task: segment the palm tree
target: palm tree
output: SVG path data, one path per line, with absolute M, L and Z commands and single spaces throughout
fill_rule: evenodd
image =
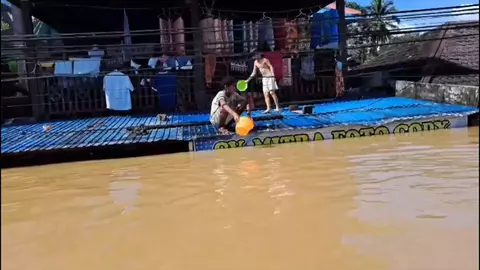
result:
M 348 42 L 349 46 L 359 47 L 363 46 L 367 46 L 369 47 L 352 50 L 352 54 L 357 61 L 363 62 L 368 58 L 378 55 L 379 47 L 374 45 L 381 45 L 390 41 L 391 37 L 391 31 L 397 29 L 400 21 L 396 16 L 390 14 L 397 11 L 392 1 L 388 0 L 371 0 L 370 5 L 364 7 L 354 2 L 346 2 L 347 7 L 356 9 L 361 11 L 366 17 L 348 25 L 349 33 L 351 37 Z
M 396 16 L 390 14 L 397 12 L 393 2 L 389 0 L 372 0 L 369 6 L 366 7 L 367 14 L 369 14 L 367 23 L 369 31 L 369 35 L 372 43 L 380 45 L 385 43 L 390 40 L 390 31 L 393 30 L 398 29 L 400 21 Z

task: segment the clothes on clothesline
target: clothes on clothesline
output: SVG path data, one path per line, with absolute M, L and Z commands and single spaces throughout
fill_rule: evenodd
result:
M 61 76 L 72 75 L 73 73 L 73 61 L 56 61 L 54 67 L 54 74 L 57 76 Z
M 78 58 L 73 61 L 73 73 L 76 75 L 90 75 L 97 76 L 100 72 L 101 59 L 99 58 Z
M 342 97 L 344 94 L 345 87 L 344 83 L 343 68 L 343 63 L 341 62 L 337 62 L 335 66 L 335 84 L 336 94 L 336 98 Z
M 264 55 L 265 58 L 269 60 L 273 67 L 276 81 L 277 80 L 281 80 L 283 77 L 283 62 L 282 53 L 278 51 L 274 51 L 276 52 L 266 52 Z
M 123 73 L 117 70 L 107 74 L 103 80 L 103 90 L 105 91 L 106 105 L 107 109 L 119 111 L 125 111 L 132 109 L 130 92 L 134 90 L 134 88 L 129 77 Z
M 273 27 L 272 20 L 265 20 L 257 23 L 258 27 L 258 42 L 260 47 L 263 47 L 264 43 L 266 43 L 271 51 L 275 51 L 275 44 L 274 31 Z
M 152 80 L 151 84 L 153 89 L 158 95 L 159 104 L 159 108 L 161 112 L 174 112 L 176 108 L 177 100 L 177 76 L 167 72 L 162 73 L 158 73 Z
M 313 15 L 312 24 L 312 36 L 311 41 L 310 48 L 314 49 L 327 48 L 338 48 L 339 35 L 338 28 L 338 18 L 339 18 L 337 10 L 328 8 L 323 8 Z
M 314 57 L 313 54 L 311 54 L 306 57 L 301 59 L 301 65 L 300 74 L 303 79 L 308 80 L 313 80 L 315 75 Z
M 199 23 L 203 30 L 204 53 L 214 53 L 218 54 L 229 53 L 240 53 L 251 52 L 255 50 L 264 51 L 267 45 L 269 51 L 300 52 L 306 52 L 311 49 L 322 48 L 338 48 L 338 11 L 326 8 L 318 12 L 313 16 L 313 20 L 309 17 L 303 17 L 292 20 L 281 19 L 258 21 L 236 21 L 206 18 Z
M 279 81 L 279 84 L 282 86 L 291 86 L 292 84 L 292 73 L 291 58 L 284 58 L 282 61 L 283 74 L 283 78 Z
M 205 81 L 207 86 L 210 87 L 212 83 L 217 61 L 216 60 L 217 57 L 216 56 L 212 54 L 209 54 L 205 56 Z
M 172 57 L 164 56 L 162 57 L 154 57 L 150 58 L 148 62 L 148 66 L 151 68 L 156 68 L 158 64 L 159 65 L 161 66 L 163 70 L 192 70 L 193 68 L 193 57 L 185 56 L 178 56 Z
M 185 55 L 185 29 L 184 22 L 182 17 L 178 17 L 178 18 L 174 20 L 170 19 L 159 18 L 160 38 L 160 43 L 161 49 L 163 53 L 173 53 L 177 55 Z

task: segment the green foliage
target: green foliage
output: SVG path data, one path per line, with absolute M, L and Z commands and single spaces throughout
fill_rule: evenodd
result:
M 346 6 L 360 11 L 367 16 L 348 25 L 350 37 L 347 45 L 354 47 L 366 47 L 351 50 L 350 54 L 359 62 L 363 62 L 372 57 L 378 55 L 381 46 L 391 41 L 392 37 L 391 32 L 397 30 L 399 27 L 400 20 L 395 16 L 390 14 L 397 11 L 392 0 L 372 0 L 368 6 L 362 6 L 354 2 L 347 2 Z

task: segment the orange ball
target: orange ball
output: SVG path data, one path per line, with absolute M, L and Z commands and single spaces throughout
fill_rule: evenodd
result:
M 255 126 L 254 123 L 253 119 L 249 117 L 240 117 L 240 118 L 236 125 L 236 133 L 241 136 L 247 136 L 249 133 L 254 127 Z

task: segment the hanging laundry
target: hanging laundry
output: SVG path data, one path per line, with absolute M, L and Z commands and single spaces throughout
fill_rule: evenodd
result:
M 291 58 L 284 58 L 282 62 L 283 64 L 283 77 L 280 83 L 283 86 L 291 86 L 292 84 L 292 73 L 291 62 Z
M 273 66 L 276 80 L 281 80 L 283 77 L 283 64 L 282 53 L 277 51 L 273 52 L 266 52 L 264 53 L 264 57 L 269 60 L 272 65 Z
M 73 75 L 73 61 L 56 61 L 55 63 L 54 70 L 54 74 L 57 76 Z
M 135 74 L 138 74 L 139 73 L 139 69 L 141 66 L 141 65 L 137 63 L 132 60 L 130 60 L 130 68 L 131 66 L 134 70 Z
M 185 55 L 185 35 L 184 22 L 182 17 L 178 17 L 173 23 L 173 31 L 172 36 L 174 47 L 173 45 L 174 51 L 177 55 L 181 56 Z
M 253 28 L 253 24 L 252 22 L 248 22 L 248 33 L 249 37 L 248 40 L 249 42 L 248 47 L 248 51 L 250 52 L 257 48 L 252 45 L 254 44 L 254 39 Z
M 161 18 L 159 18 L 160 38 L 160 42 L 161 48 L 163 53 L 168 53 L 172 51 L 173 51 L 172 44 L 173 42 L 171 34 L 172 25 L 170 20 L 166 20 Z
M 273 23 L 273 31 L 274 35 L 275 47 L 279 49 L 280 50 L 285 50 L 286 46 L 287 33 L 286 24 L 286 20 L 284 19 L 275 19 Z
M 344 86 L 343 67 L 343 63 L 338 61 L 336 64 L 335 71 L 335 82 L 336 94 L 336 98 L 342 97 L 344 94 L 344 90 L 345 86 Z
M 298 50 L 301 52 L 305 52 L 309 50 L 310 49 L 311 33 L 311 21 L 310 19 L 305 17 L 306 18 L 298 18 L 296 21 L 299 30 L 298 43 Z
M 249 42 L 249 52 L 251 52 L 255 50 L 258 50 L 258 23 L 248 22 Z
M 234 29 L 233 20 L 228 20 L 227 23 L 228 41 L 229 42 L 228 49 L 229 47 L 228 51 L 231 53 L 234 53 L 234 44 L 235 40 L 234 35 Z
M 258 42 L 261 49 L 266 42 L 272 52 L 275 48 L 275 43 L 273 27 L 272 22 L 271 20 L 265 20 L 257 23 L 258 27 Z
M 123 54 L 124 60 L 130 60 L 132 56 L 131 47 L 128 45 L 132 45 L 132 38 L 130 33 L 130 29 L 128 17 L 126 11 L 126 9 L 124 9 L 123 27 L 124 37 L 124 44 L 128 46 L 125 48 L 123 48 Z
M 204 45 L 204 52 L 206 53 L 210 53 L 214 52 L 215 48 L 215 43 L 216 39 L 215 35 L 214 22 L 213 18 L 209 17 L 200 21 L 200 26 L 202 30 L 202 33 Z
M 99 74 L 100 70 L 101 59 L 97 58 L 78 58 L 73 61 L 73 73 L 76 75 L 93 75 L 95 76 Z
M 217 53 L 221 53 L 222 49 L 222 45 L 221 42 L 222 38 L 221 29 L 221 20 L 219 19 L 215 19 L 213 20 L 215 39 L 215 52 Z
M 153 79 L 151 84 L 154 91 L 156 91 L 158 95 L 159 105 L 159 110 L 162 112 L 174 112 L 176 108 L 177 102 L 177 76 L 173 75 L 166 72 L 162 72 L 157 74 Z
M 298 52 L 298 39 L 299 37 L 297 24 L 293 21 L 289 21 L 285 22 L 286 35 L 285 50 L 289 52 L 294 52 L 294 53 Z
M 209 88 L 210 87 L 212 82 L 216 67 L 216 56 L 212 54 L 210 54 L 205 56 L 205 78 L 206 84 Z
M 253 41 L 253 46 L 252 51 L 254 50 L 258 50 L 259 46 L 258 39 L 258 23 L 253 23 L 252 26 L 252 31 L 253 35 L 252 39 Z
M 166 57 L 161 61 L 163 68 L 163 70 L 168 70 L 166 71 L 173 70 L 178 70 L 179 68 L 179 64 L 175 57 Z
M 134 88 L 129 77 L 123 73 L 116 70 L 109 73 L 104 77 L 103 84 L 103 90 L 105 91 L 106 105 L 108 109 L 119 111 L 126 111 L 132 109 L 130 92 L 134 90 Z
M 179 56 L 181 57 L 177 57 L 176 59 L 178 63 L 178 66 L 180 70 L 192 70 L 193 68 L 193 58 L 188 56 Z
M 147 65 L 151 68 L 153 68 L 151 69 L 155 68 L 159 60 L 159 58 L 157 57 L 153 57 L 148 60 L 148 64 Z
M 242 24 L 243 36 L 243 52 L 249 52 L 250 36 L 249 25 L 247 22 L 243 22 Z
M 227 53 L 229 50 L 228 32 L 228 27 L 227 20 L 221 20 L 221 29 L 222 47 L 222 51 L 223 53 Z
M 338 27 L 338 13 L 336 10 L 328 8 L 323 8 L 313 15 L 312 24 L 312 29 L 311 27 L 312 35 L 310 48 L 314 49 L 325 48 L 338 48 L 338 34 L 339 36 Z
M 303 79 L 308 80 L 313 80 L 315 76 L 315 72 L 314 59 L 313 54 L 310 54 L 306 57 L 301 59 L 301 67 L 300 74 Z

